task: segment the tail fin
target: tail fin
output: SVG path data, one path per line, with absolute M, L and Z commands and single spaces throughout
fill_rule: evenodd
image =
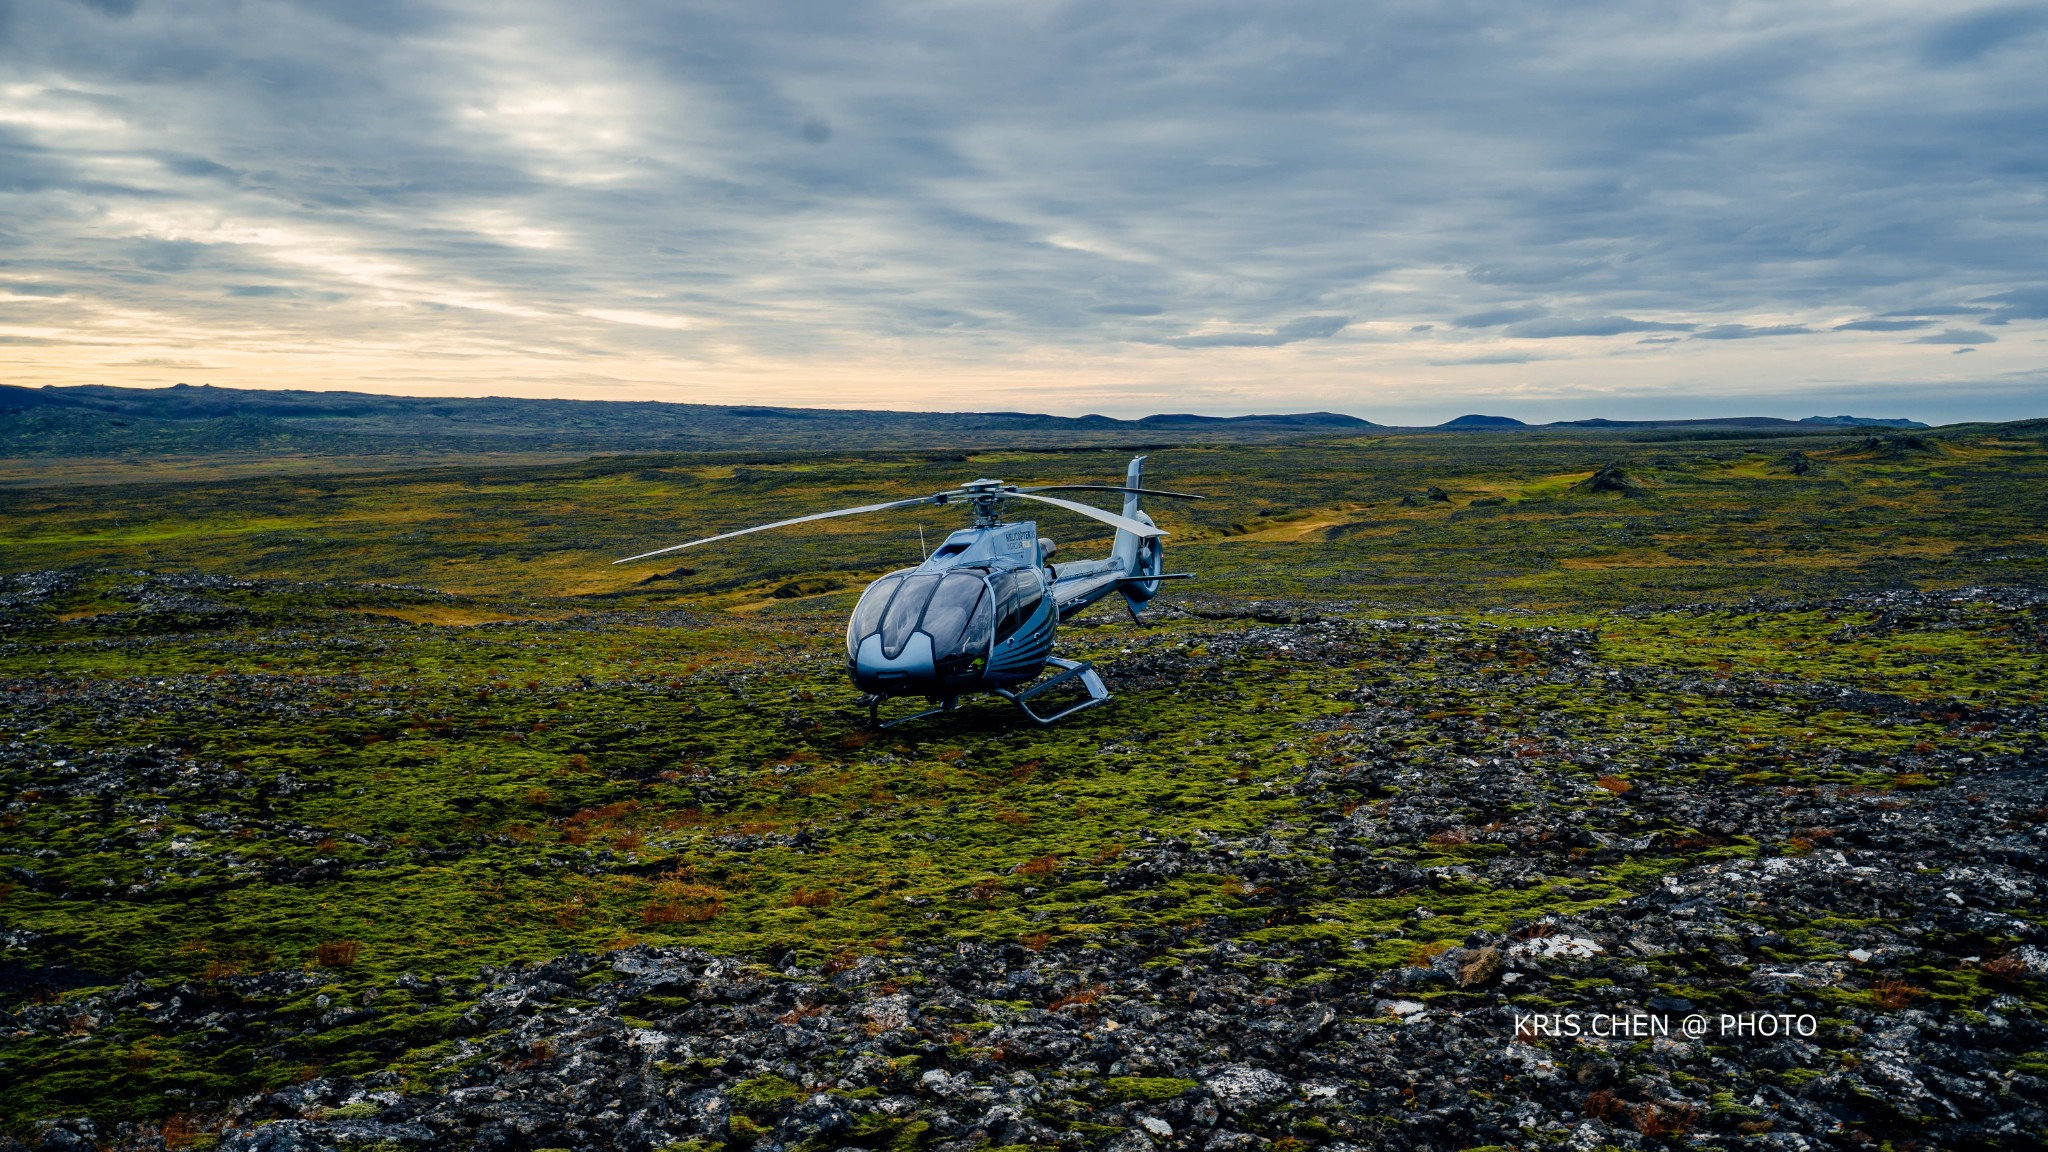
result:
M 1141 539 L 1131 533 L 1120 529 L 1116 532 L 1111 555 L 1124 575 L 1136 574 Z M 1143 464 L 1147 457 L 1141 455 L 1133 458 L 1127 469 L 1126 486 L 1132 488 L 1142 487 Z M 1126 492 L 1123 497 L 1122 514 L 1125 518 L 1138 519 L 1142 516 L 1139 493 Z M 1143 522 L 1150 523 L 1149 516 Z
M 1163 569 L 1163 554 L 1161 541 L 1156 538 L 1141 538 L 1130 532 L 1120 530 L 1116 533 L 1112 554 L 1120 570 L 1127 576 L 1155 575 Z M 1134 613 L 1159 592 L 1159 581 L 1121 583 L 1119 589 Z M 1140 495 L 1135 492 L 1125 492 L 1122 513 L 1126 517 L 1150 525 L 1154 522 L 1140 507 Z M 1141 488 L 1145 456 L 1137 456 L 1131 460 L 1127 470 L 1126 487 Z

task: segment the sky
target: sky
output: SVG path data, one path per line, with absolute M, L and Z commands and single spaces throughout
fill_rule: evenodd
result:
M 0 381 L 19 385 L 212 383 L 218 386 L 1117 415 L 1334 410 L 1391 423 L 1433 422 L 1469 411 L 1547 419 L 1847 414 L 1940 421 L 2048 417 L 2048 4 L 1848 2 L 1246 3 L 1007 0 L 920 3 L 626 0 L 0 0 Z

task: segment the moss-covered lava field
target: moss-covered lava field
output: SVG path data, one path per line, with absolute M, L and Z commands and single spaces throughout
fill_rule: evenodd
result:
M 744 452 L 0 492 L 0 1138 L 26 1147 L 631 1149 L 1042 1148 L 2029 1148 L 2048 1142 L 2048 430 L 2035 424 L 1916 433 L 1379 435 L 1157 450 L 1147 479 L 1214 499 L 1158 509 L 1173 567 L 1195 570 L 1136 626 L 1106 603 L 1060 633 L 1063 654 L 1094 660 L 1117 699 L 1046 729 L 996 701 L 874 732 L 841 669 L 843 617 L 865 580 L 917 559 L 917 520 L 874 518 L 621 568 L 610 559 L 711 531 L 996 476 L 1021 482 L 1114 481 L 1130 451 Z M 1668 1019 L 1670 1035 L 1548 1035 L 1529 1019 Z M 1068 557 L 1100 550 L 1091 524 L 1054 511 L 1040 521 Z M 1784 1015 L 1793 1034 L 1723 1033 L 1721 1019 Z

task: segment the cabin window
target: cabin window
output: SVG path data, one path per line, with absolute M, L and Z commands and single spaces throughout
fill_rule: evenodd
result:
M 1036 614 L 1043 596 L 1043 587 L 1037 573 L 1031 569 L 1008 572 L 999 578 L 1001 610 L 995 637 L 996 642 L 1000 643 L 1023 628 Z

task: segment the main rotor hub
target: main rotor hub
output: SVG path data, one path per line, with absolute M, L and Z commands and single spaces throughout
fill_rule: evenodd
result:
M 1000 525 L 1004 500 L 1008 498 L 1010 486 L 999 480 L 983 478 L 960 485 L 973 509 L 975 515 L 974 528 L 992 528 Z

